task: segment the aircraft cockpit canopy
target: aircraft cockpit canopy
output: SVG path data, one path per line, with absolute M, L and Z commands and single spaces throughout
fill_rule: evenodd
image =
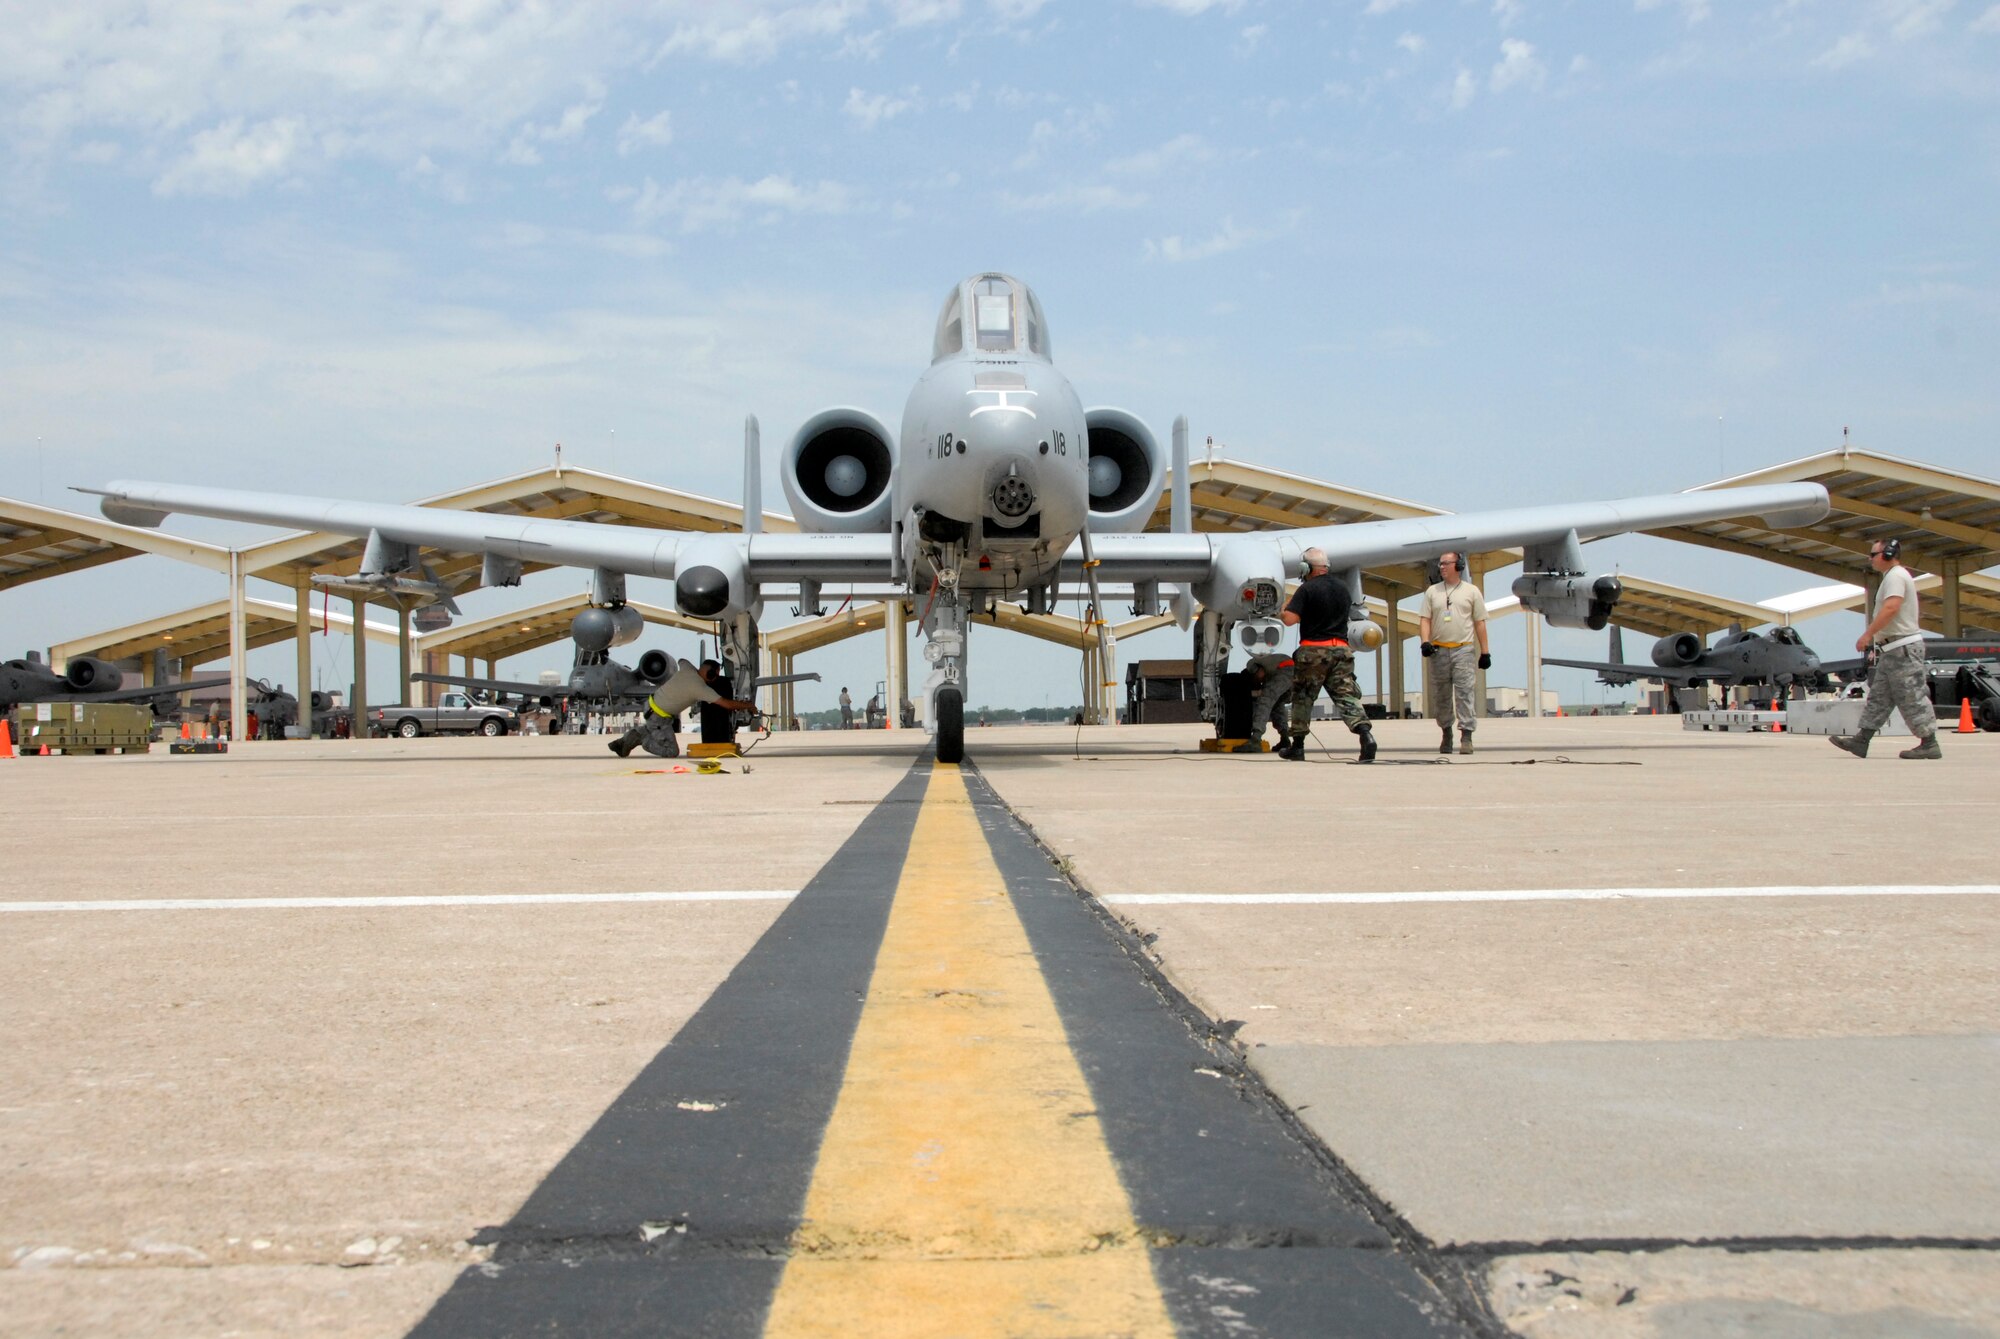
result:
M 1012 354 L 1048 359 L 1050 352 L 1046 320 L 1033 292 L 1019 281 L 1002 274 L 987 273 L 965 281 L 953 290 L 940 314 L 934 346 L 933 362 L 965 353 L 992 355 Z
M 1771 640 L 1777 643 L 1789 645 L 1802 645 L 1798 632 L 1787 625 L 1774 628 L 1770 635 Z

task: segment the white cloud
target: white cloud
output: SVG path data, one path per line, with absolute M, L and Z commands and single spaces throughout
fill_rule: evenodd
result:
M 1489 88 L 1497 94 L 1518 86 L 1537 90 L 1543 85 L 1546 75 L 1545 65 L 1536 57 L 1533 45 L 1523 40 L 1509 38 L 1501 42 L 1502 59 L 1493 66 L 1489 79 Z
M 958 18 L 962 10 L 961 0 L 887 0 L 896 27 L 908 27 L 928 25 Z
M 993 11 L 1005 22 L 1022 22 L 1032 18 L 1047 4 L 1049 0 L 988 0 L 989 8 Z
M 1226 13 L 1232 13 L 1241 6 L 1243 0 L 1138 0 L 1141 5 L 1169 10 L 1180 15 L 1191 17 L 1200 15 L 1212 9 L 1218 9 Z
M 618 133 L 617 152 L 621 157 L 626 157 L 650 147 L 660 147 L 672 143 L 671 110 L 662 110 L 653 116 L 642 121 L 635 113 L 630 114 Z
M 1833 45 L 1810 62 L 1813 66 L 1837 71 L 1867 58 L 1873 54 L 1874 48 L 1865 35 L 1857 32 L 1845 35 Z
M 163 196 L 202 194 L 239 195 L 260 181 L 285 173 L 300 147 L 303 129 L 301 121 L 290 118 L 261 122 L 246 128 L 242 118 L 235 118 L 193 136 L 186 151 L 152 182 L 154 193 Z
M 881 94 L 868 94 L 859 88 L 851 88 L 843 109 L 844 114 L 865 130 L 871 130 L 880 124 L 921 106 L 921 100 L 918 90 L 912 89 L 903 97 Z
M 1940 27 L 1943 19 L 1955 5 L 1956 0 L 1888 0 L 1886 11 L 1892 37 L 1900 43 L 1929 35 Z
M 564 142 L 580 137 L 588 123 L 602 108 L 606 93 L 604 85 L 596 79 L 587 79 L 584 99 L 565 108 L 554 121 L 539 125 L 533 123 L 523 124 L 502 156 L 502 161 L 520 165 L 539 164 L 541 158 L 537 145 Z
M 1262 24 L 1249 25 L 1240 31 L 1239 37 L 1242 48 L 1248 51 L 1254 51 L 1268 32 L 1268 25 Z
M 855 205 L 855 192 L 839 182 L 823 181 L 802 186 L 787 176 L 771 175 L 752 182 L 733 177 L 717 180 L 704 177 L 680 180 L 664 188 L 649 177 L 640 190 L 614 192 L 613 199 L 630 199 L 633 218 L 642 223 L 676 219 L 684 232 L 696 232 L 712 226 L 732 224 L 753 213 L 766 223 L 785 215 L 829 215 L 849 212 Z
M 1420 35 L 1409 31 L 1400 35 L 1396 40 L 1396 46 L 1412 56 L 1419 55 L 1426 49 L 1426 40 Z
M 1523 12 L 1522 0 L 1493 0 L 1492 11 L 1502 27 L 1510 27 L 1519 20 Z
M 1143 206 L 1149 200 L 1144 194 L 1125 191 L 1109 185 L 1074 185 L 1032 195 L 1022 196 L 1003 191 L 999 197 L 1002 206 L 1012 211 L 1026 213 L 1057 212 L 1088 214 L 1110 209 L 1127 209 Z
M 1457 70 L 1450 90 L 1449 97 L 1450 106 L 1455 110 L 1462 110 L 1473 101 L 1477 93 L 1477 82 L 1469 70 L 1462 67 Z
M 1212 160 L 1216 154 L 1200 136 L 1189 133 L 1177 136 L 1153 148 L 1110 161 L 1106 166 L 1107 170 L 1120 175 L 1141 176 L 1155 176 L 1174 168 Z
M 1415 0 L 1369 0 L 1363 14 L 1370 16 L 1386 14 L 1410 4 Z
M 1968 26 L 1968 31 L 1981 34 L 2000 35 L 2000 4 L 1994 4 Z
M 1711 16 L 1710 0 L 1674 0 L 1681 10 L 1685 21 L 1690 27 L 1703 22 Z M 1665 6 L 1670 0 L 1634 0 L 1634 10 L 1643 13 L 1659 9 Z
M 1284 215 L 1272 225 L 1260 228 L 1239 226 L 1232 217 L 1225 216 L 1218 231 L 1205 239 L 1190 240 L 1180 235 L 1143 241 L 1143 254 L 1146 259 L 1174 263 L 1203 260 L 1276 238 L 1295 229 L 1303 215 L 1297 210 Z
M 656 51 L 655 58 L 686 54 L 727 63 L 752 64 L 772 59 L 781 47 L 796 40 L 839 36 L 866 7 L 855 0 L 824 0 L 820 3 L 786 4 L 763 0 L 762 5 L 734 3 L 724 6 L 703 6 L 704 16 L 697 21 L 679 24 Z

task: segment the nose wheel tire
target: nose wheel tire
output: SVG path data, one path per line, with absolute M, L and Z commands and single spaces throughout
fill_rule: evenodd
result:
M 941 762 L 955 764 L 962 762 L 964 753 L 963 697 L 960 689 L 949 687 L 939 688 L 935 696 L 937 760 Z

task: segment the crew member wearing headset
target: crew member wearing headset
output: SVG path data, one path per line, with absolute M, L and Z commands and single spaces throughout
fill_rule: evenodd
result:
M 1904 759 L 1941 759 L 1936 719 L 1929 695 L 1926 656 L 1920 630 L 1918 593 L 1912 575 L 1900 562 L 1901 541 L 1892 538 L 1873 542 L 1869 556 L 1870 565 L 1880 576 L 1872 618 L 1855 644 L 1856 650 L 1872 655 L 1859 731 L 1853 736 L 1832 736 L 1833 745 L 1858 757 L 1866 757 L 1871 739 L 1886 722 L 1892 708 L 1899 710 L 1918 743 L 1897 755 Z
M 1485 601 L 1477 585 L 1462 580 L 1464 554 L 1448 551 L 1439 557 L 1440 581 L 1425 589 L 1419 622 L 1421 653 L 1426 660 L 1430 708 L 1441 729 L 1440 755 L 1451 753 L 1454 717 L 1459 729 L 1459 754 L 1472 754 L 1476 719 L 1474 703 L 1476 682 L 1474 672 L 1491 668 Z
M 1329 571 L 1325 552 L 1314 546 L 1303 553 L 1307 574 L 1282 613 L 1282 622 L 1299 627 L 1300 645 L 1294 656 L 1294 684 L 1291 708 L 1291 735 L 1288 743 L 1276 752 L 1289 761 L 1305 761 L 1305 741 L 1311 726 L 1312 710 L 1324 685 L 1348 729 L 1360 738 L 1359 762 L 1373 762 L 1377 746 L 1362 706 L 1354 669 L 1354 658 L 1346 638 L 1353 600 L 1346 582 Z

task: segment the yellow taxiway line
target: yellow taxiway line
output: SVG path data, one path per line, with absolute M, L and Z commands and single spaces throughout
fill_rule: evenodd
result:
M 937 765 L 928 784 L 837 1098 L 765 1333 L 775 1337 L 830 1335 L 1171 1336 L 1174 1330 L 1078 1064 L 957 766 Z

